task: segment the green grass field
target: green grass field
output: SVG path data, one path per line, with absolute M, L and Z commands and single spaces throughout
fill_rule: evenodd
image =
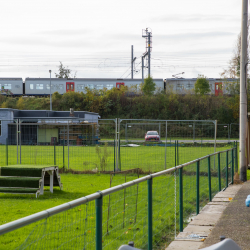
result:
M 49 218 L 1 236 L 0 237 L 0 249 L 84 249 L 95 249 L 95 203 L 93 201 Z M 135 241 L 137 247 L 146 248 L 147 236 L 147 181 L 140 184 L 114 193 L 109 196 L 105 196 L 103 202 L 103 249 L 115 249 L 131 240 Z M 45 190 L 45 194 L 36 199 L 34 195 L 0 194 L 1 204 L 0 225 L 41 211 L 110 187 L 110 174 L 61 174 L 61 178 L 64 188 L 62 192 L 58 188 L 54 188 L 54 194 L 49 193 L 49 186 Z M 177 209 L 177 231 L 178 229 L 178 216 L 179 212 L 178 205 L 178 177 L 176 177 L 176 185 L 177 195 L 175 204 L 175 178 L 173 174 L 154 178 L 153 183 L 153 216 L 154 248 L 159 247 L 163 247 L 174 237 L 175 206 Z M 183 179 L 184 191 L 184 218 L 188 219 L 189 216 L 195 213 L 196 191 L 195 163 L 188 168 L 189 174 L 185 174 Z M 200 207 L 204 206 L 208 200 L 208 178 L 204 173 L 207 168 L 207 159 L 201 162 L 200 191 Z M 112 180 L 112 186 L 120 184 L 134 179 L 138 176 L 131 174 L 116 174 Z M 218 190 L 218 182 L 217 177 L 212 177 L 212 190 L 214 195 Z M 222 185 L 224 188 L 225 180 L 222 173 Z M 225 161 L 222 159 L 220 164 L 224 165 Z
M 24 246 L 32 244 L 31 248 L 22 247 L 19 249 L 74 249 L 74 244 L 82 249 L 94 249 L 95 233 L 95 205 L 94 201 L 62 213 L 7 234 L 0 237 L 0 249 L 17 249 L 28 238 Z M 133 239 L 139 246 L 146 249 L 147 221 L 147 181 L 137 185 L 104 197 L 103 206 L 103 249 L 117 249 L 121 245 Z M 60 174 L 64 189 L 54 188 L 54 194 L 49 193 L 49 187 L 45 188 L 46 193 L 37 199 L 33 195 L 0 194 L 1 204 L 0 225 L 41 211 L 110 187 L 110 174 Z M 153 183 L 154 233 L 154 246 L 161 246 L 169 242 L 174 235 L 174 214 L 176 204 L 178 214 L 178 192 L 175 205 L 175 177 L 172 174 L 154 178 Z M 153 146 L 141 146 L 135 148 L 121 147 L 121 170 L 130 169 L 140 167 L 145 171 L 157 171 L 165 168 L 165 147 Z M 101 164 L 102 158 L 106 154 L 112 153 L 114 149 L 110 147 L 92 147 L 70 147 L 70 166 L 76 170 L 84 170 L 79 163 L 85 159 L 84 167 L 89 166 L 89 162 L 95 162 L 90 169 L 96 167 L 100 170 L 99 164 Z M 49 165 L 54 165 L 54 146 L 22 146 L 22 163 L 29 164 L 34 164 Z M 195 212 L 196 187 L 195 176 L 195 163 L 189 168 L 190 174 L 184 177 L 184 215 L 186 219 Z M 197 148 L 179 146 L 179 164 L 184 163 L 214 152 L 214 148 L 208 147 Z M 208 201 L 208 177 L 203 173 L 207 171 L 207 160 L 203 160 L 200 167 L 202 172 L 200 179 L 201 187 L 201 207 Z M 137 175 L 129 174 L 125 176 L 117 173 L 112 180 L 112 186 L 120 184 L 137 178 Z M 167 147 L 167 168 L 174 166 L 175 160 L 175 147 Z M 56 163 L 61 167 L 63 153 L 62 147 L 56 146 Z M 106 158 L 106 164 L 103 170 L 113 170 L 113 162 L 112 155 Z M 218 191 L 218 179 L 213 176 L 212 181 L 213 194 Z M 8 156 L 16 154 L 16 147 L 8 146 Z M 216 164 L 212 156 L 211 162 L 216 172 Z M 216 150 L 226 150 L 231 145 L 227 145 Z M 225 160 L 221 159 L 221 166 L 225 166 Z M 178 191 L 178 180 L 176 180 L 176 188 Z M 2 165 L 4 156 L 2 149 Z M 224 180 L 221 185 L 226 185 Z
M 20 155 L 20 146 L 17 151 L 17 146 L 8 146 L 8 157 L 5 156 L 7 151 L 5 145 L 0 145 L 0 166 L 9 165 L 13 165 L 21 162 L 23 164 L 48 165 L 58 165 L 61 169 L 64 165 L 66 169 L 71 169 L 81 171 L 113 171 L 115 166 L 114 157 L 115 152 L 113 146 L 72 146 L 68 147 L 58 146 L 22 146 Z M 141 143 L 139 147 L 120 147 L 120 157 L 119 168 L 122 170 L 126 170 L 136 168 L 140 168 L 146 172 L 155 172 L 175 166 L 175 146 L 168 147 L 160 146 L 156 144 L 147 144 L 150 146 L 145 146 Z M 186 146 L 182 143 L 180 143 L 178 149 L 179 160 L 176 163 L 182 164 L 209 154 L 214 153 L 214 147 L 205 144 L 196 147 L 192 146 Z M 217 147 L 215 151 L 221 151 L 233 147 L 229 144 L 226 144 L 222 147 Z M 17 160 L 17 153 L 18 155 L 18 163 Z

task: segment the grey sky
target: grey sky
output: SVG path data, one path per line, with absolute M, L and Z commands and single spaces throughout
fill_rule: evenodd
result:
M 10 0 L 1 2 L 1 14 L 0 18 L 1 28 L 0 51 L 0 77 L 49 77 L 48 69 L 52 69 L 52 77 L 57 70 L 60 61 L 74 71 L 77 71 L 77 77 L 130 77 L 129 73 L 131 49 L 131 45 L 134 45 L 134 53 L 137 58 L 135 78 L 141 78 L 140 68 L 141 64 L 140 56 L 145 52 L 145 41 L 142 37 L 142 29 L 148 27 L 152 30 L 153 38 L 152 61 L 152 77 L 162 78 L 171 77 L 174 73 L 185 72 L 184 77 L 195 77 L 199 74 L 203 74 L 208 77 L 217 77 L 227 66 L 232 54 L 241 25 L 241 2 L 237 0 L 181 0 L 177 1 L 167 0 L 142 1 L 134 0 L 97 0 L 93 1 L 81 0 L 49 0 L 38 1 L 30 0 Z

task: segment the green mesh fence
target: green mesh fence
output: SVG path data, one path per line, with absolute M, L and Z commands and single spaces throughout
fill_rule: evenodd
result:
M 34 119 L 15 121 L 5 121 L 8 132 L 0 145 L 0 166 L 18 164 L 56 165 L 66 170 L 70 170 L 86 172 L 100 172 L 121 171 L 136 168 L 140 168 L 144 173 L 155 172 L 170 168 L 212 153 L 226 149 L 231 147 L 227 140 L 219 141 L 215 144 L 215 121 L 181 121 L 143 120 L 99 119 L 98 123 L 84 120 L 68 121 L 65 117 L 65 120 L 56 120 Z M 147 131 L 153 131 L 157 133 L 159 137 L 147 137 Z
M 177 167 L 150 175 L 144 176 L 138 179 L 140 173 L 137 168 L 133 171 L 126 171 L 119 174 L 124 176 L 124 183 L 117 186 L 117 180 L 113 177 L 118 174 L 114 172 L 110 174 L 110 185 L 111 189 L 104 190 L 93 195 L 99 199 L 93 198 L 84 199 L 84 205 L 79 200 L 73 201 L 78 204 L 75 208 L 69 208 L 63 210 L 60 206 L 51 210 L 52 211 L 58 210 L 58 214 L 53 215 L 53 212 L 47 211 L 52 215 L 38 222 L 16 230 L 16 236 L 22 230 L 25 232 L 20 239 L 20 243 L 18 249 L 118 249 L 120 245 L 126 244 L 130 241 L 134 241 L 137 248 L 146 249 L 152 245 L 152 249 L 164 249 L 189 222 L 191 218 L 201 210 L 217 192 L 229 185 L 232 179 L 236 158 L 236 149 L 226 151 L 204 157 Z M 101 200 L 101 211 L 96 208 L 97 200 Z M 152 181 L 152 196 L 149 190 Z M 150 211 L 150 206 L 152 206 L 152 214 Z M 152 230 L 152 238 L 150 235 L 150 230 Z M 15 231 L 9 233 L 14 235 Z

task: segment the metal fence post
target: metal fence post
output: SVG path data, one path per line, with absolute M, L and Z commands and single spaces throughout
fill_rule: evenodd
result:
M 153 231 L 153 216 L 152 212 L 153 214 L 152 207 L 152 178 L 148 180 L 147 179 L 148 187 L 148 250 L 152 250 L 153 249 L 152 247 L 153 243 L 152 245 Z
M 54 165 L 56 165 L 56 141 L 55 143 L 56 139 L 55 137 L 54 140 Z
M 115 150 L 116 149 L 115 144 L 115 138 L 114 141 L 114 173 L 116 169 L 116 163 Z
M 183 232 L 183 175 L 182 177 L 183 168 L 180 168 L 179 171 L 179 205 L 180 213 L 179 224 L 179 228 L 180 232 Z
M 238 171 L 238 148 L 237 141 L 234 143 L 236 144 L 235 153 L 235 168 L 237 169 L 235 169 L 237 173 Z
M 199 174 L 200 161 L 197 161 L 196 166 L 196 214 L 199 214 L 199 195 L 200 197 L 199 192 L 200 194 L 199 189 L 199 178 L 200 172 Z
M 231 154 L 231 176 L 232 174 L 231 178 L 232 185 L 234 182 L 234 148 L 231 152 L 232 156 Z
M 218 179 L 219 187 L 219 191 L 221 191 L 221 175 L 220 160 L 220 153 L 218 153 Z
M 8 167 L 8 138 L 6 138 L 6 164 Z
M 211 184 L 211 168 L 210 159 L 210 155 L 208 158 L 208 177 L 209 191 L 209 201 L 213 200 L 212 199 L 212 195 Z
M 177 141 L 177 165 L 179 165 L 179 153 L 178 140 Z
M 177 161 L 176 148 L 176 139 L 175 141 L 175 166 L 177 166 Z
M 103 198 L 101 195 L 101 197 L 95 200 L 96 212 L 96 250 L 102 250 L 102 210 Z
M 64 157 L 65 159 L 64 154 L 65 154 L 64 150 L 65 142 L 65 137 L 63 140 L 63 169 L 65 166 L 65 160 Z M 65 133 L 65 130 L 64 131 Z
M 121 164 L 120 151 L 120 139 L 119 137 L 118 146 L 118 152 L 119 166 L 119 171 L 121 171 Z
M 226 153 L 226 187 L 228 187 L 228 150 Z

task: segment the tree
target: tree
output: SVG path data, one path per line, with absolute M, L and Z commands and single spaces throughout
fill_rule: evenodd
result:
M 197 81 L 195 83 L 194 89 L 196 94 L 198 94 L 202 95 L 206 94 L 210 92 L 210 89 L 209 82 L 204 75 L 200 75 L 197 77 Z
M 156 84 L 154 83 L 153 78 L 149 75 L 148 77 L 144 79 L 144 82 L 141 87 L 142 90 L 145 95 L 152 95 L 154 92 L 156 88 Z
M 60 64 L 58 67 L 59 73 L 57 74 L 56 72 L 55 75 L 57 78 L 66 78 L 66 79 L 70 78 L 74 78 L 76 77 L 76 73 L 77 73 L 76 71 L 73 77 L 71 74 L 72 71 L 64 66 L 63 65 L 61 61 Z

